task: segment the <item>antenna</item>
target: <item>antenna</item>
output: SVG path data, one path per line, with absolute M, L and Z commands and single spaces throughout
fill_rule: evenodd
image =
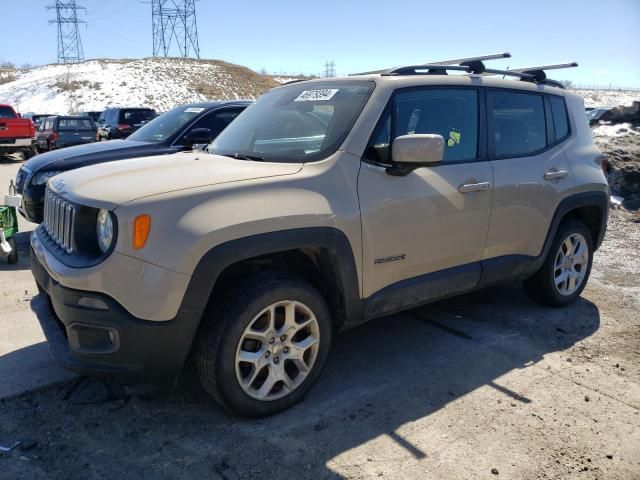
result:
M 156 57 L 160 56 L 169 57 L 174 39 L 179 51 L 179 56 L 185 58 L 193 57 L 200 58 L 195 0 L 151 0 L 152 10 L 153 56 Z
M 57 40 L 58 48 L 58 63 L 77 63 L 83 61 L 84 57 L 81 39 L 79 34 L 78 23 L 87 23 L 78 19 L 77 10 L 86 10 L 86 8 L 77 5 L 76 0 L 57 0 L 55 5 L 46 6 L 47 10 L 56 9 L 56 18 L 53 20 L 49 20 L 49 24 L 54 23 L 58 26 Z

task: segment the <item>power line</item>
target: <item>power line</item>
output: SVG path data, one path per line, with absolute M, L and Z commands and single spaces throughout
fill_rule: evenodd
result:
M 193 56 L 200 58 L 195 0 L 151 0 L 152 10 L 153 56 L 163 56 L 167 58 L 170 54 L 173 41 L 178 46 L 179 56 L 186 58 Z
M 78 25 L 85 22 L 78 19 L 78 10 L 86 10 L 86 8 L 77 5 L 76 0 L 57 0 L 55 5 L 46 6 L 47 10 L 56 10 L 56 18 L 48 22 L 57 24 L 58 63 L 76 63 L 84 60 L 84 55 Z

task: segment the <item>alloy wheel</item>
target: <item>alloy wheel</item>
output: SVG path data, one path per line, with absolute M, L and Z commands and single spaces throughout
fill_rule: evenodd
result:
M 235 365 L 237 379 L 243 391 L 253 398 L 264 401 L 274 400 L 286 396 L 299 387 L 311 371 L 317 358 L 320 339 L 320 330 L 318 322 L 313 312 L 301 302 L 287 300 L 275 303 L 262 310 L 249 324 L 241 336 L 236 352 Z
M 561 244 L 557 253 L 554 266 L 554 283 L 558 292 L 562 295 L 567 296 L 571 295 L 581 287 L 588 269 L 589 257 L 588 245 L 586 240 L 580 233 L 573 233 L 566 238 Z

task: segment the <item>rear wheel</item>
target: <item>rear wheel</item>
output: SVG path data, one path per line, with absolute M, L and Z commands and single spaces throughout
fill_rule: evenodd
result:
M 536 274 L 524 282 L 525 289 L 532 299 L 541 304 L 556 307 L 564 306 L 574 301 L 581 293 L 585 287 L 590 274 L 593 256 L 593 241 L 589 230 L 584 223 L 577 220 L 570 220 L 563 223 L 559 228 L 556 237 L 542 266 Z
M 325 301 L 316 289 L 306 282 L 294 276 L 277 272 L 262 272 L 242 283 L 213 304 L 205 327 L 201 333 L 196 351 L 196 365 L 201 382 L 209 394 L 226 408 L 246 416 L 263 417 L 277 413 L 290 407 L 302 399 L 318 378 L 328 356 L 332 335 L 330 315 Z

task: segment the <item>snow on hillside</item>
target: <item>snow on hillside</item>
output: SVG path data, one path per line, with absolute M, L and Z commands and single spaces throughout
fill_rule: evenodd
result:
M 195 101 L 246 98 L 255 98 L 268 89 L 301 77 L 281 75 L 261 75 L 243 67 L 219 61 L 172 58 L 147 58 L 138 60 L 92 60 L 72 65 L 49 65 L 27 70 L 17 70 L 13 72 L 1 72 L 6 76 L 10 74 L 16 77 L 16 81 L 0 82 L 0 102 L 15 105 L 21 112 L 54 113 L 68 113 L 85 110 L 101 110 L 109 106 L 146 106 L 165 111 L 177 105 Z M 574 91 L 584 97 L 586 107 L 612 107 L 631 104 L 633 100 L 640 100 L 640 91 L 575 89 Z
M 634 101 L 640 101 L 640 91 L 628 90 L 598 90 L 576 89 L 572 89 L 573 92 L 576 93 L 584 98 L 585 107 L 591 107 L 595 108 L 599 107 L 606 108 L 612 108 L 622 105 L 627 106 L 631 105 Z
M 76 111 L 102 110 L 109 106 L 139 106 L 152 107 L 159 111 L 165 111 L 177 105 L 195 101 L 254 98 L 280 83 L 267 76 L 260 75 L 244 67 L 219 61 L 172 58 L 147 58 L 138 60 L 93 60 L 71 65 L 49 65 L 17 72 L 15 81 L 0 85 L 0 103 L 8 103 L 18 107 L 21 112 L 54 113 L 66 114 Z

